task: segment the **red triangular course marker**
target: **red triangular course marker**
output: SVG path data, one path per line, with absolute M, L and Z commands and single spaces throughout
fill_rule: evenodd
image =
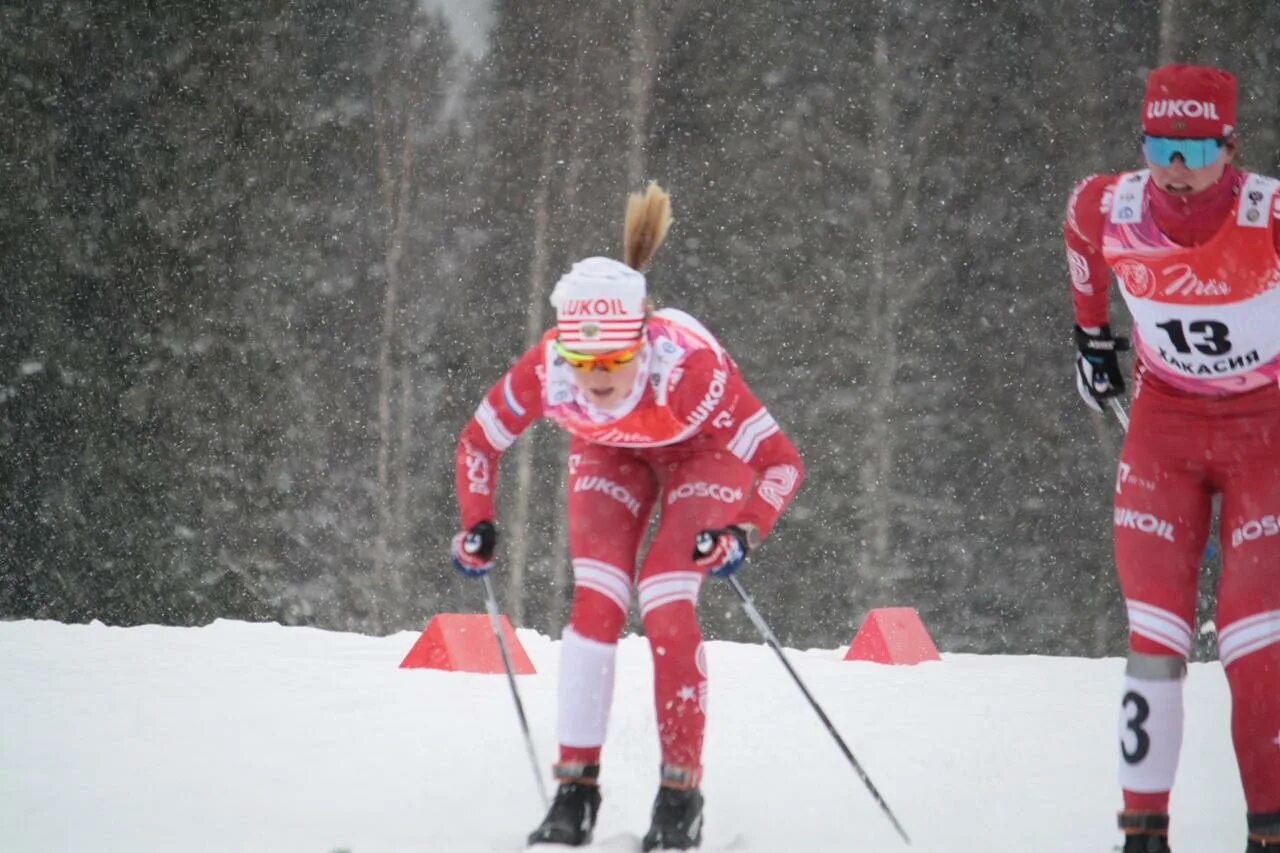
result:
M 432 618 L 424 631 L 401 663 L 399 668 L 433 668 L 451 671 L 481 673 L 504 673 L 501 653 L 487 614 L 439 614 Z M 515 674 L 536 674 L 536 670 L 516 636 L 508 619 L 503 614 L 501 624 Z
M 868 661 L 886 664 L 909 665 L 927 661 L 937 661 L 941 659 L 936 647 L 915 609 L 910 607 L 872 608 L 853 639 L 844 660 Z

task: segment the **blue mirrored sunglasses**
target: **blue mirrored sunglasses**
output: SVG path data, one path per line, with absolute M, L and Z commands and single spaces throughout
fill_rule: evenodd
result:
M 1171 165 L 1175 155 L 1180 156 L 1188 169 L 1199 169 L 1214 163 L 1219 156 L 1227 140 L 1219 138 L 1190 139 L 1143 136 L 1143 151 L 1146 159 L 1155 165 L 1163 168 Z

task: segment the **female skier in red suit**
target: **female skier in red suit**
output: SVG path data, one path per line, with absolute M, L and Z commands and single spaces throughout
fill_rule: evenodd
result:
M 455 470 L 462 526 L 451 547 L 455 565 L 466 574 L 482 574 L 492 567 L 497 534 L 493 496 L 499 457 L 535 419 L 550 418 L 570 434 L 567 513 L 574 588 L 571 616 L 563 635 L 559 690 L 557 796 L 545 820 L 530 836 L 530 843 L 588 843 L 600 804 L 598 775 L 613 687 L 616 645 L 635 594 L 653 656 L 655 704 L 662 760 L 659 790 L 644 848 L 687 848 L 699 844 L 702 824 L 701 755 L 707 707 L 707 667 L 695 607 L 705 575 L 730 575 L 770 531 L 801 483 L 804 468 L 795 448 L 746 384 L 730 356 L 706 327 L 682 311 L 650 309 L 642 270 L 664 238 L 670 222 L 668 195 L 654 184 L 629 199 L 624 233 L 625 263 L 597 256 L 577 262 L 558 282 L 551 297 L 557 323 L 492 386 L 458 440 Z M 638 551 L 654 510 L 661 511 L 657 530 L 642 560 Z
M 1168 804 L 1182 741 L 1182 686 L 1193 637 L 1200 559 L 1209 530 L 1213 496 L 1220 495 L 1223 566 L 1217 594 L 1217 643 L 1232 697 L 1232 734 L 1248 810 L 1249 853 L 1280 846 L 1280 501 L 1280 181 L 1235 168 L 1236 80 L 1217 68 L 1171 64 L 1149 74 L 1142 118 L 1145 170 L 1092 177 L 1078 185 L 1068 205 L 1065 234 L 1076 316 L 1077 385 L 1093 408 L 1125 389 L 1109 324 L 1108 290 L 1113 272 L 1132 317 L 1137 363 L 1131 416 L 1115 487 L 1114 523 L 1116 563 L 1129 617 L 1129 651 L 1120 718 L 1120 777 L 1125 807 L 1120 817 L 1128 853 L 1167 852 Z

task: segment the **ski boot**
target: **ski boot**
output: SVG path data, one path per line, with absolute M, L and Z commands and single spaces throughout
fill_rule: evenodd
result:
M 528 836 L 529 845 L 545 843 L 580 846 L 590 843 L 601 803 L 601 797 L 598 785 L 599 765 L 561 764 L 553 768 L 556 777 L 560 783 L 553 802 L 543 823 Z
M 1168 831 L 1169 819 L 1167 814 L 1131 812 L 1122 812 L 1118 818 L 1119 827 L 1125 834 L 1123 853 L 1170 853 L 1171 849 L 1168 844 Z
M 1274 851 L 1280 852 L 1280 812 L 1268 814 L 1250 814 L 1248 818 L 1249 840 L 1246 853 L 1270 853 Z
M 698 847 L 701 841 L 703 822 L 703 798 L 697 786 L 699 773 L 688 769 L 663 766 L 661 773 L 662 782 L 653 806 L 651 827 L 642 842 L 642 850 L 647 851 L 658 849 L 688 849 Z

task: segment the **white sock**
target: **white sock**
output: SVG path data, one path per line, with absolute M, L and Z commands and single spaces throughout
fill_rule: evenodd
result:
M 1137 793 L 1159 793 L 1171 790 L 1177 770 L 1183 735 L 1183 686 L 1185 678 L 1185 662 L 1182 658 L 1143 655 L 1131 652 L 1124 681 L 1124 692 L 1119 715 L 1120 752 L 1119 761 L 1119 781 L 1123 789 Z
M 567 626 L 562 637 L 562 648 L 558 695 L 558 738 L 561 745 L 580 748 L 599 747 L 604 742 L 614 685 L 616 650 L 616 644 L 603 643 L 585 638 Z

